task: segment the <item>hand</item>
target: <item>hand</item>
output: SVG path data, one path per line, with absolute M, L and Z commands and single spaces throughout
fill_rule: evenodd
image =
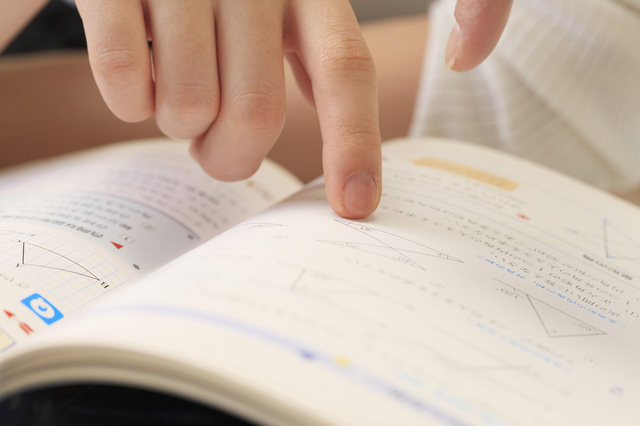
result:
M 285 117 L 284 54 L 292 64 L 298 83 L 308 99 L 316 105 L 323 137 L 323 162 L 328 198 L 333 209 L 343 217 L 361 218 L 371 214 L 377 206 L 381 192 L 381 162 L 376 79 L 374 65 L 348 0 L 76 0 L 84 24 L 92 69 L 102 95 L 113 112 L 124 121 L 141 121 L 155 113 L 159 128 L 169 136 L 180 139 L 192 139 L 191 153 L 209 175 L 221 180 L 236 180 L 250 177 L 281 133 Z M 149 54 L 148 40 L 152 42 L 152 55 Z
M 455 9 L 456 24 L 451 33 L 447 46 L 445 58 L 446 68 L 462 72 L 471 70 L 480 64 L 493 50 L 497 44 L 507 22 L 513 0 L 458 0 Z

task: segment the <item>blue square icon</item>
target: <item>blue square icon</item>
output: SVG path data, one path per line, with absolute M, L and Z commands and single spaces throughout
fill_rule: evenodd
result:
M 22 300 L 21 302 L 30 309 L 47 324 L 51 324 L 63 318 L 63 314 L 50 303 L 46 299 L 40 295 L 35 293 L 30 296 Z

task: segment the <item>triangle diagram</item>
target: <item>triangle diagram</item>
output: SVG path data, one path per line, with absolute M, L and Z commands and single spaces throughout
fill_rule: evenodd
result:
M 425 269 L 423 267 L 405 254 L 405 251 L 401 251 L 385 245 L 379 245 L 339 241 L 335 241 L 331 244 L 352 248 L 389 258 L 421 269 Z M 423 254 L 422 252 L 417 254 Z
M 589 336 L 602 335 L 607 334 L 602 331 L 557 309 L 537 299 L 527 296 L 544 329 L 550 338 L 568 337 Z
M 430 257 L 434 257 L 450 261 L 461 262 L 461 261 L 447 254 L 411 240 L 388 232 L 359 223 L 337 220 L 335 221 L 358 232 L 365 237 L 357 241 L 322 241 L 324 242 L 364 251 L 391 259 L 421 269 L 425 269 L 415 260 L 425 256 Z

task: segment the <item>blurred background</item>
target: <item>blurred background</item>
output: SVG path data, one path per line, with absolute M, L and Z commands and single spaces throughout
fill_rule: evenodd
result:
M 72 49 L 86 48 L 86 44 L 81 21 L 72 1 L 58 0 L 52 0 L 41 12 L 7 48 L 1 54 L 7 55 L 47 50 Z M 426 12 L 429 0 L 350 0 L 357 16 L 361 22 L 395 16 L 399 16 Z
M 98 91 L 86 57 L 86 44 L 82 23 L 73 0 L 51 0 L 44 8 L 0 54 L 0 144 L 3 148 L 3 154 L 0 158 L 0 168 L 113 142 L 162 136 L 153 117 L 138 123 L 125 123 L 110 112 Z M 431 0 L 350 0 L 358 18 L 362 22 L 426 12 Z M 272 157 L 284 161 L 279 155 L 294 156 L 303 154 L 290 147 L 277 147 L 271 151 Z M 316 177 L 312 169 L 291 170 L 300 176 Z M 306 148 L 303 153 L 317 157 L 320 169 L 321 147 L 319 143 L 314 154 Z M 396 114 L 400 111 L 389 104 L 389 110 Z

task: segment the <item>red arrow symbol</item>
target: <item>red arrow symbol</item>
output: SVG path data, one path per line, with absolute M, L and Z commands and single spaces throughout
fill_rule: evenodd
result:
M 122 248 L 123 246 L 123 245 L 116 243 L 112 241 L 110 242 L 118 249 Z
M 28 335 L 35 332 L 34 331 L 34 330 L 25 323 L 23 322 L 19 322 L 19 325 L 22 330 Z
M 35 332 L 29 325 L 15 318 L 15 314 L 12 313 L 6 310 L 4 310 L 4 312 L 7 316 L 8 318 L 12 318 L 17 322 L 19 327 L 28 335 Z

